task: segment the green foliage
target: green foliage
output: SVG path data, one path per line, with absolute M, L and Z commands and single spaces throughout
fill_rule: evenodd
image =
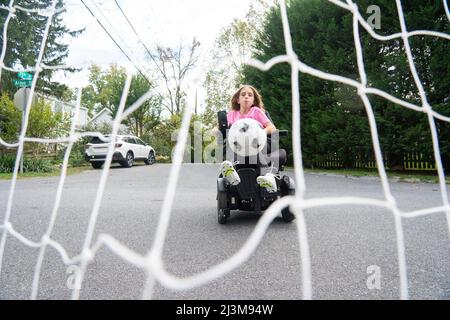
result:
M 23 164 L 23 172 L 30 172 L 45 173 L 54 171 L 51 161 L 47 160 L 43 160 L 34 158 L 29 158 L 25 157 Z M 16 160 L 15 155 L 0 155 L 0 173 L 13 173 Z
M 146 141 L 153 147 L 159 160 L 158 162 L 170 162 L 172 159 L 173 153 L 181 127 L 182 115 L 172 115 L 171 117 L 163 120 L 161 122 L 155 129 L 152 134 L 143 140 Z M 207 133 L 210 131 L 208 127 L 203 125 L 201 116 L 193 115 L 190 122 L 187 141 L 186 142 L 185 152 L 183 156 L 183 161 L 189 163 L 193 163 L 196 161 L 205 161 L 203 157 L 203 153 L 208 145 L 215 142 L 212 141 Z M 201 145 L 196 146 L 195 144 L 199 142 L 201 139 Z M 196 156 L 196 152 L 200 152 L 202 153 L 201 155 L 198 153 Z M 196 147 L 199 149 L 195 150 Z
M 51 106 L 42 99 L 38 99 L 37 103 L 33 104 L 29 115 L 26 136 L 28 137 L 41 138 L 55 138 L 63 136 L 67 134 L 70 126 L 70 119 L 59 112 L 54 113 L 51 108 Z M 22 111 L 18 110 L 8 96 L 2 95 L 0 98 L 0 113 L 2 116 L 0 120 L 0 138 L 9 143 L 13 143 L 17 141 L 21 126 L 22 116 Z M 34 150 L 37 155 L 46 145 L 35 143 L 27 143 L 26 147 Z
M 69 158 L 69 165 L 73 167 L 77 167 L 86 165 L 87 163 L 84 157 L 86 146 L 86 144 L 91 141 L 92 137 L 87 136 L 80 139 L 73 144 L 71 152 Z M 80 131 L 85 132 L 98 132 L 104 135 L 111 134 L 112 130 L 112 126 L 107 123 L 100 123 L 102 124 L 95 125 L 89 124 L 81 128 Z M 64 159 L 66 150 L 67 150 L 67 144 L 64 147 L 60 149 L 58 153 L 57 158 L 58 163 L 62 163 Z
M 69 116 L 65 116 L 62 112 L 53 112 L 51 107 L 44 99 L 40 98 L 37 103 L 32 105 L 30 114 L 28 120 L 27 133 L 25 134 L 29 137 L 44 138 L 55 138 L 65 136 L 68 132 L 70 128 L 70 120 Z
M 0 95 L 0 138 L 9 143 L 17 142 L 17 137 L 21 124 L 21 111 L 14 106 L 13 101 L 5 94 Z
M 217 125 L 217 112 L 220 110 L 228 110 L 232 94 L 233 96 L 234 87 L 238 84 L 233 81 L 234 74 L 230 68 L 223 68 L 225 69 L 212 70 L 208 71 L 204 85 L 205 90 L 206 88 L 206 101 L 205 99 L 206 106 L 205 110 L 202 114 L 202 122 L 207 125 L 212 126 Z
M 273 0 L 255 0 L 252 4 L 244 19 L 236 19 L 226 27 L 222 29 L 215 42 L 215 47 L 212 53 L 214 61 L 214 68 L 208 71 L 205 81 L 203 85 L 206 91 L 206 106 L 205 111 L 202 115 L 202 119 L 203 123 L 209 126 L 215 126 L 217 123 L 217 112 L 220 110 L 228 110 L 231 97 L 236 89 L 240 85 L 244 83 L 243 68 L 243 63 L 251 57 L 252 49 L 257 33 L 258 28 L 262 23 L 265 13 L 273 4 Z
M 87 107 L 91 116 L 105 108 L 107 108 L 115 114 L 119 105 L 126 78 L 126 69 L 113 64 L 110 66 L 108 70 L 103 70 L 98 66 L 92 64 L 89 68 L 89 85 L 83 89 L 82 96 L 82 105 Z
M 94 64 L 90 68 L 89 85 L 83 89 L 82 102 L 88 108 L 91 115 L 95 114 L 105 108 L 109 109 L 112 113 L 112 118 L 116 116 L 126 79 L 126 69 L 112 64 L 108 70 L 103 70 Z M 155 92 L 142 105 L 122 122 L 129 128 L 131 133 L 144 139 L 153 133 L 154 129 L 161 122 L 162 104 L 162 97 Z M 125 110 L 131 106 L 142 96 L 151 90 L 151 85 L 144 76 L 137 74 L 132 77 L 130 88 L 125 106 Z M 102 128 L 94 128 L 88 131 L 98 131 Z
M 71 152 L 69 156 L 69 163 L 68 161 L 69 166 L 73 167 L 77 167 L 86 165 L 87 163 L 84 157 L 86 145 L 89 142 L 90 138 L 86 137 L 79 140 L 73 144 Z M 57 163 L 61 164 L 63 162 L 67 148 L 68 147 L 63 147 L 59 152 L 57 156 Z
M 175 114 L 166 119 L 162 120 L 154 129 L 151 135 L 145 137 L 144 141 L 148 142 L 155 150 L 156 154 L 161 156 L 172 157 L 172 151 L 176 143 L 175 139 L 178 131 L 181 126 L 181 116 Z
M 366 160 L 373 157 L 373 147 L 365 107 L 353 88 L 337 83 L 326 81 L 304 74 L 300 74 L 301 131 L 302 149 L 305 164 L 310 166 L 332 153 L 343 159 L 344 167 L 352 167 L 356 156 Z M 288 16 L 294 50 L 302 62 L 314 68 L 360 81 L 356 60 L 351 13 L 327 1 L 291 0 L 288 4 Z M 404 154 L 408 152 L 419 152 L 432 159 L 433 154 L 429 124 L 425 114 L 401 107 L 375 96 L 368 96 L 375 114 L 382 150 L 390 168 L 401 164 Z M 365 66 L 369 86 L 383 90 L 394 96 L 421 106 L 420 98 L 410 70 L 402 40 L 378 41 L 360 28 Z M 415 63 L 430 105 L 445 115 L 450 116 L 448 87 L 450 87 L 450 65 L 443 62 L 442 57 L 449 55 L 450 44 L 447 40 L 428 36 L 409 37 Z M 244 70 L 245 81 L 259 88 L 266 106 L 278 128 L 292 130 L 291 73 L 289 64 L 278 64 L 266 73 L 247 66 Z M 408 30 L 426 29 L 449 33 L 449 23 L 442 6 L 417 0 L 402 2 Z M 255 43 L 254 57 L 262 61 L 266 61 L 278 55 L 285 54 L 285 44 L 279 8 L 273 8 L 269 13 Z M 359 12 L 367 18 L 366 7 L 375 4 L 381 7 L 381 29 L 376 32 L 385 35 L 399 32 L 399 23 L 395 2 L 386 0 L 372 1 L 358 1 Z M 450 136 L 448 123 L 435 120 L 438 124 L 441 154 L 450 171 L 449 147 Z M 286 146 L 292 154 L 289 140 Z
M 9 173 L 13 172 L 14 167 L 16 159 L 15 156 L 9 155 L 1 155 L 0 158 L 0 173 Z
M 151 96 L 136 110 L 126 119 L 124 120 L 124 124 L 128 126 L 133 134 L 140 137 L 144 137 L 153 132 L 155 127 L 161 122 L 162 104 L 162 97 L 156 94 Z M 126 104 L 126 109 L 133 105 L 136 101 L 150 90 L 150 84 L 146 78 L 139 74 L 132 76 L 131 85 Z
M 47 17 L 34 13 L 29 13 L 22 10 L 16 10 L 14 17 L 9 20 L 7 31 L 7 46 L 4 61 L 6 66 L 15 68 L 20 67 L 26 68 L 35 66 L 38 57 L 45 28 L 47 21 Z M 65 38 L 72 38 L 81 34 L 83 30 L 71 30 L 64 25 L 63 20 L 63 15 L 66 10 L 62 10 L 54 15 L 49 33 L 43 58 L 43 63 L 48 66 L 62 65 L 69 54 L 69 46 L 61 40 Z M 67 86 L 57 83 L 51 81 L 52 76 L 56 70 L 44 69 L 39 75 L 37 86 L 41 92 L 55 96 L 60 98 L 67 95 Z M 17 74 L 3 70 L 0 82 L 0 92 L 6 93 L 11 99 L 16 89 L 13 85 L 13 79 L 17 79 Z M 48 8 L 52 5 L 52 0 L 20 0 L 17 4 L 24 8 L 43 9 Z M 9 11 L 5 10 L 0 10 L 0 30 L 3 30 Z M 62 9 L 65 1 L 58 0 L 56 8 Z M 3 44 L 3 31 L 0 34 L 0 49 Z M 3 5 L 8 6 L 10 1 L 2 1 Z M 66 72 L 74 72 L 76 69 L 65 69 Z

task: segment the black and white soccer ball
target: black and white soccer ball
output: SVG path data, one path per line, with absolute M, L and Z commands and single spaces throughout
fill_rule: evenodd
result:
M 241 119 L 235 122 L 231 127 L 228 133 L 228 143 L 232 151 L 241 156 L 254 156 L 258 154 L 264 147 L 267 141 L 267 137 L 264 129 L 260 126 L 259 122 L 253 119 L 245 118 L 247 119 Z

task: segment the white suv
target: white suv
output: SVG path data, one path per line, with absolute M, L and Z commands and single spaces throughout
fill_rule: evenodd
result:
M 155 153 L 154 149 L 139 138 L 131 135 L 116 135 L 115 147 L 113 155 L 112 162 L 116 162 L 120 163 L 122 167 L 131 168 L 135 160 L 143 160 L 148 165 L 154 164 L 155 158 Z M 109 134 L 104 136 L 108 139 L 107 140 L 103 140 L 98 137 L 93 137 L 90 143 L 86 144 L 85 159 L 90 162 L 93 168 L 100 169 L 104 163 L 108 150 L 110 138 Z

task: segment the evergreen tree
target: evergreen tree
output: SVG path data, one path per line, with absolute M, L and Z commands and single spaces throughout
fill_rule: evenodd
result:
M 355 90 L 345 85 L 322 80 L 300 73 L 301 118 L 302 142 L 304 164 L 309 165 L 324 159 L 331 154 L 342 160 L 345 167 L 352 167 L 356 158 L 365 161 L 372 157 L 373 149 L 365 108 Z M 288 2 L 288 16 L 294 49 L 301 61 L 319 70 L 340 75 L 360 81 L 356 60 L 351 13 L 327 1 L 293 0 Z M 404 153 L 417 152 L 428 158 L 432 157 L 431 137 L 426 115 L 394 104 L 375 96 L 369 96 L 376 116 L 382 149 L 391 168 L 403 164 Z M 402 40 L 397 39 L 383 43 L 373 38 L 360 27 L 366 73 L 369 86 L 381 89 L 401 99 L 420 105 L 419 95 L 410 71 Z M 449 52 L 448 40 L 426 36 L 410 37 L 414 61 L 431 105 L 445 115 L 450 116 L 448 88 L 450 84 L 449 64 L 442 60 Z M 246 81 L 260 88 L 267 108 L 278 127 L 284 129 L 292 129 L 290 65 L 284 64 L 276 66 L 266 73 L 249 67 L 244 72 Z M 422 29 L 449 32 L 449 24 L 442 6 L 417 0 L 403 4 L 408 31 Z M 274 56 L 285 54 L 284 39 L 279 8 L 275 8 L 268 14 L 255 46 L 255 58 L 265 62 Z M 367 18 L 371 15 L 366 13 L 367 6 L 375 4 L 381 7 L 381 30 L 375 30 L 381 34 L 391 34 L 401 31 L 394 1 L 380 0 L 376 1 L 358 1 L 359 11 Z M 448 160 L 449 140 L 448 123 L 438 121 L 442 156 Z
M 7 46 L 4 64 L 9 67 L 18 68 L 25 68 L 34 67 L 36 64 L 47 21 L 47 17 L 38 13 L 30 13 L 17 9 L 12 19 L 10 19 L 7 29 Z M 48 66 L 63 65 L 69 53 L 68 44 L 63 43 L 63 38 L 67 36 L 71 37 L 75 37 L 81 34 L 84 30 L 71 30 L 64 25 L 62 16 L 65 10 L 57 12 L 53 17 L 46 44 L 43 59 L 43 63 Z M 44 69 L 40 74 L 37 85 L 40 92 L 52 95 L 58 97 L 64 97 L 68 88 L 65 85 L 50 81 L 55 70 Z M 1 75 L 0 88 L 0 92 L 7 93 L 11 97 L 17 89 L 13 85 L 13 79 L 17 79 L 17 74 L 3 70 Z M 45 9 L 51 6 L 53 0 L 20 0 L 13 3 L 25 8 L 36 9 Z M 3 49 L 3 30 L 9 11 L 5 10 L 0 10 L 0 51 Z M 58 0 L 56 8 L 61 10 L 64 6 L 64 0 Z M 7 7 L 9 6 L 9 0 L 0 0 L 0 4 Z M 65 69 L 66 72 L 72 72 L 77 71 L 74 69 Z

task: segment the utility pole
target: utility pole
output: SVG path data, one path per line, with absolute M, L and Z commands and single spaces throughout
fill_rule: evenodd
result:
M 197 89 L 196 87 L 195 94 L 195 115 L 197 115 L 197 105 L 198 101 L 197 96 Z

